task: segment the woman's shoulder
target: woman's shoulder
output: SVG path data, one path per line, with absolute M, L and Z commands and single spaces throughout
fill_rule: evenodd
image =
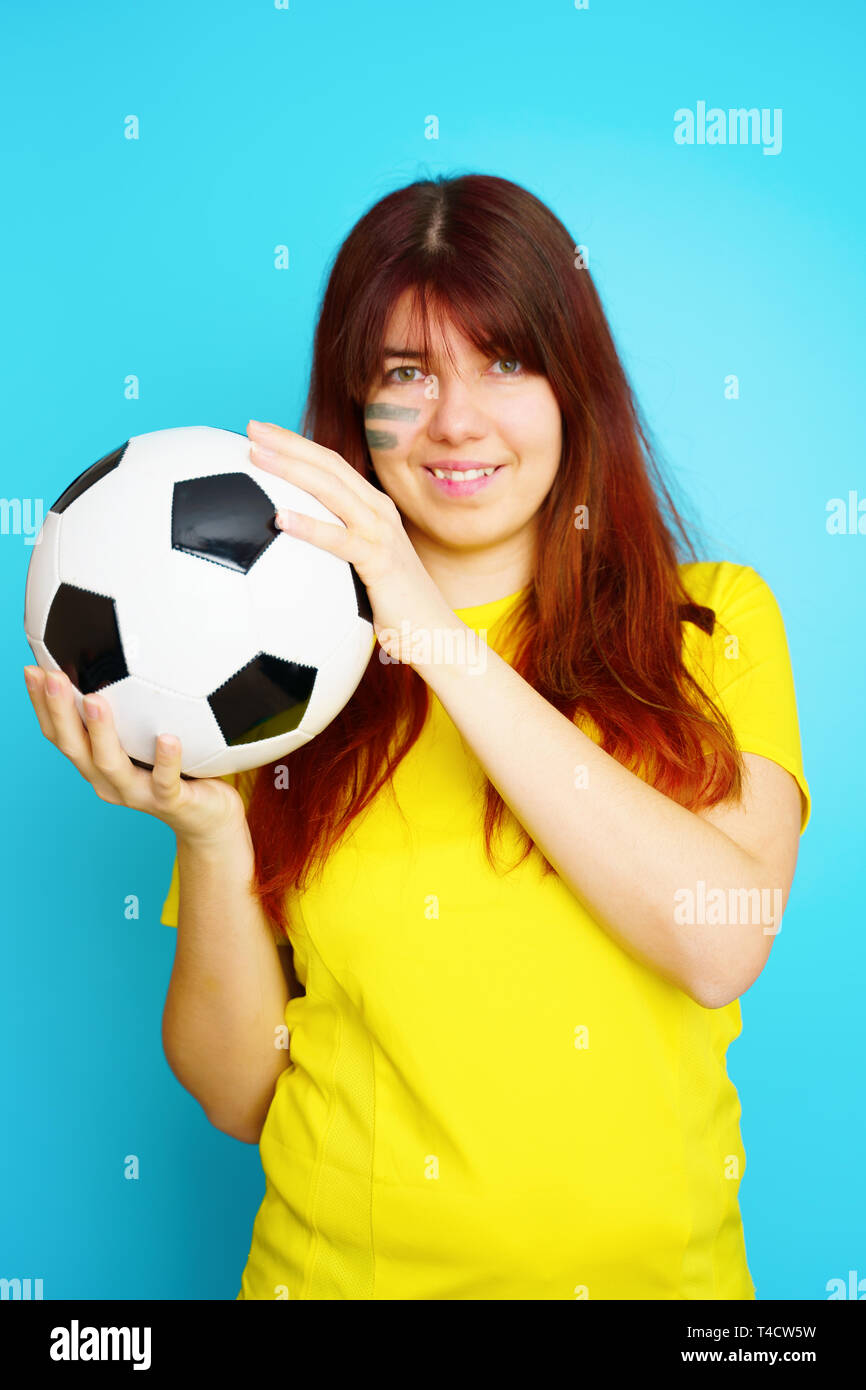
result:
M 680 564 L 678 568 L 684 586 L 694 602 L 712 607 L 717 611 L 734 595 L 738 596 L 767 587 L 766 582 L 753 567 L 728 561 L 700 561 Z
M 778 629 L 784 623 L 776 596 L 767 581 L 753 566 L 724 561 L 702 561 L 679 565 L 681 580 L 694 608 L 694 620 L 707 632 L 718 637 L 735 625 L 761 632 Z

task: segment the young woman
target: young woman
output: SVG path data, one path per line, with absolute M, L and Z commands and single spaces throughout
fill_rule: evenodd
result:
M 238 1299 L 754 1299 L 737 1196 L 744 1165 L 738 1095 L 726 1072 L 726 1047 L 741 1029 L 739 999 L 765 967 L 787 901 L 809 805 L 784 623 L 771 590 L 753 567 L 699 560 L 659 473 L 596 291 L 564 225 L 532 194 L 504 179 L 475 175 L 419 182 L 384 197 L 354 227 L 333 264 L 318 324 L 303 433 L 250 421 L 251 457 L 319 498 L 345 525 L 285 517 L 288 533 L 350 560 L 365 585 L 379 641 L 355 696 L 326 730 L 289 759 L 231 779 L 181 779 L 178 741 L 159 741 L 152 774 L 129 763 L 98 696 L 84 728 L 62 676 L 53 695 L 35 673 L 32 694 L 41 725 L 105 799 L 153 813 L 176 830 L 177 858 L 161 921 L 180 927 L 162 1034 L 171 1067 L 220 1129 L 259 1146 L 267 1182 Z

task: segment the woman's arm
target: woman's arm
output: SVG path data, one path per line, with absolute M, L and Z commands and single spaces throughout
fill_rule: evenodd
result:
M 706 1008 L 719 1008 L 742 995 L 764 967 L 790 891 L 799 847 L 801 808 L 797 781 L 774 761 L 744 753 L 748 774 L 742 802 L 695 813 L 686 809 L 624 767 L 560 713 L 488 646 L 483 663 L 478 661 L 475 634 L 452 613 L 452 623 L 466 629 L 467 641 L 443 643 L 448 660 L 415 664 L 515 816 L 582 904 L 626 951 L 673 982 Z M 684 891 L 699 895 L 704 891 L 733 890 L 740 903 L 760 902 L 748 889 L 764 889 L 763 902 L 777 910 L 774 925 L 748 912 L 749 922 L 724 925 L 682 923 Z M 475 649 L 475 660 L 461 658 L 460 651 Z
M 257 1143 L 280 1074 L 290 1064 L 289 1052 L 279 1044 L 290 991 L 274 935 L 253 890 L 254 852 L 246 820 L 232 835 L 207 843 L 190 842 L 178 835 L 179 907 L 175 958 L 163 1016 L 162 1035 L 167 1062 L 178 1080 L 199 1102 L 212 1125 L 243 1142 Z

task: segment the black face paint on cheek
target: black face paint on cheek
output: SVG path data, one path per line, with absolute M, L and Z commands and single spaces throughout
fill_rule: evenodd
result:
M 375 430 L 367 427 L 365 431 L 368 444 L 370 448 L 389 450 L 397 447 L 398 443 L 398 436 L 392 433 L 380 430 Z
M 414 422 L 421 413 L 418 409 L 383 403 L 374 403 L 365 408 L 365 420 L 398 420 Z M 368 426 L 365 431 L 368 444 L 372 448 L 389 450 L 398 447 L 399 439 L 397 434 L 389 431 L 373 429 Z
M 419 409 L 400 406 L 387 403 L 372 403 L 365 408 L 365 419 L 382 419 L 416 421 L 420 413 Z

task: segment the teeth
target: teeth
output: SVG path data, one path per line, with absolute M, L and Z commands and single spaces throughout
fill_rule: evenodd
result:
M 480 477 L 493 475 L 491 474 L 496 471 L 495 466 L 490 468 L 482 469 L 469 470 L 465 472 L 461 472 L 450 470 L 446 471 L 437 469 L 433 469 L 434 475 L 438 478 L 448 479 L 456 481 L 472 480 Z

